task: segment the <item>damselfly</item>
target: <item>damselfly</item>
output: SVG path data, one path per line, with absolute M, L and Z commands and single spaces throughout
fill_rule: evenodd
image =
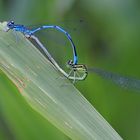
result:
M 67 38 L 70 42 L 73 50 L 73 55 L 74 53 L 73 58 L 73 64 L 77 64 L 78 59 L 77 56 L 76 48 L 74 43 L 69 33 L 62 28 L 62 27 L 55 25 L 46 25 L 33 29 L 29 29 L 23 25 L 13 23 L 15 22 L 13 21 L 9 21 L 7 24 L 7 31 L 11 29 L 15 30 L 13 31 L 18 31 L 22 33 L 27 37 L 31 37 L 33 35 L 37 32 L 45 29 L 54 29 L 59 31 L 65 34 Z
M 69 34 L 65 31 L 63 29 L 59 31 L 61 31 L 64 32 L 70 41 L 72 45 L 73 53 L 73 60 L 69 60 L 67 64 L 68 68 L 70 68 L 70 72 L 68 73 L 65 72 L 57 63 L 53 58 L 48 51 L 34 34 L 37 31 L 39 31 L 43 29 L 50 28 L 54 28 L 58 30 L 62 28 L 56 28 L 56 26 L 43 26 L 36 29 L 32 30 L 27 29 L 25 26 L 21 25 L 14 24 L 14 22 L 13 21 L 9 21 L 7 25 L 8 29 L 6 30 L 13 29 L 16 31 L 22 32 L 26 37 L 30 37 L 31 39 L 35 40 L 35 41 L 44 52 L 47 56 L 51 62 L 55 67 L 58 70 L 66 77 L 74 82 L 76 81 L 83 80 L 87 77 L 88 72 L 93 72 L 97 74 L 106 79 L 110 80 L 119 85 L 126 88 L 132 88 L 130 89 L 140 90 L 140 81 L 139 79 L 131 78 L 124 76 L 119 75 L 111 72 L 108 72 L 98 68 L 88 68 L 83 64 L 79 64 L 78 65 L 76 48 Z M 58 25 L 57 27 L 59 27 Z
M 136 91 L 140 91 L 140 80 L 135 78 L 125 76 L 115 73 L 111 73 L 113 72 L 106 71 L 100 68 L 94 68 L 96 67 L 89 68 L 87 67 L 83 64 L 79 64 L 73 65 L 73 62 L 72 64 L 70 60 L 68 63 L 68 66 L 71 70 L 69 74 L 68 74 L 60 67 L 47 50 L 43 45 L 38 39 L 38 38 L 32 35 L 31 38 L 40 46 L 47 56 L 52 63 L 55 67 L 56 69 L 60 71 L 63 75 L 71 80 L 73 80 L 73 82 L 81 80 L 84 80 L 87 76 L 88 73 L 94 73 L 100 76 L 104 79 L 109 80 L 118 85 L 121 87 L 129 89 L 132 89 Z M 72 74 L 72 72 L 74 72 L 73 76 L 71 76 Z
M 31 38 L 34 39 L 39 46 L 45 53 L 56 68 L 64 74 L 68 79 L 73 80 L 74 83 L 77 80 L 84 80 L 87 76 L 87 71 L 86 66 L 81 64 L 76 64 L 78 63 L 78 59 L 75 45 L 69 33 L 67 32 L 62 28 L 58 26 L 52 25 L 47 25 L 39 27 L 35 29 L 29 29 L 23 25 L 13 23 L 15 22 L 13 21 L 9 21 L 7 24 L 7 31 L 11 29 L 15 31 L 17 31 L 23 33 L 27 38 Z M 71 69 L 68 75 L 61 67 L 60 69 L 60 67 L 53 58 L 48 51 L 38 39 L 34 34 L 38 31 L 45 29 L 50 29 L 48 28 L 52 28 L 64 33 L 70 42 L 73 50 L 73 60 L 69 60 L 67 64 L 68 64 L 68 68 L 70 68 Z

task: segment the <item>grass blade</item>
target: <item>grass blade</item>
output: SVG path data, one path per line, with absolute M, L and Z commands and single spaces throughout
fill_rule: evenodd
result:
M 23 96 L 32 107 L 34 109 L 42 115 L 63 132 L 73 140 L 95 140 L 93 139 L 102 140 L 100 139 L 109 140 L 120 140 L 122 139 L 117 133 L 95 109 L 70 82 L 70 81 L 63 77 L 65 79 L 59 78 L 63 75 L 54 68 L 50 62 L 30 43 L 21 33 L 17 33 L 17 42 L 15 36 L 12 31 L 6 32 L 0 31 L 0 68 L 15 84 L 20 91 Z M 6 27 L 6 23 L 0 23 L 0 29 L 2 30 Z

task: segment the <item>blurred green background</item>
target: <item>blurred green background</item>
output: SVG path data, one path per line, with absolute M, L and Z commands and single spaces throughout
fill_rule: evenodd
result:
M 81 19 L 85 21 L 83 28 L 80 27 L 77 31 L 71 34 L 76 45 L 79 56 L 79 63 L 83 63 L 87 65 L 101 68 L 113 72 L 135 77 L 140 79 L 140 68 L 139 64 L 140 56 L 140 1 L 136 0 L 62 0 L 11 0 L 0 0 L 0 21 L 7 21 L 12 19 L 18 23 L 26 25 L 30 25 L 47 24 L 48 22 L 56 24 L 59 21 L 65 22 L 66 21 L 71 21 L 64 23 L 70 27 L 74 25 L 78 26 L 75 22 Z M 140 91 L 138 92 L 131 90 L 122 89 L 114 84 L 101 78 L 95 74 L 89 74 L 88 78 L 84 81 L 76 83 L 76 86 L 88 100 L 103 116 L 120 135 L 123 138 L 129 140 L 140 140 Z M 33 110 L 31 108 L 22 97 L 12 82 L 0 71 L 0 140 L 37 140 L 41 139 L 58 140 L 68 140 L 69 138 L 62 133 L 41 116 Z M 58 57 L 63 55 L 58 53 L 57 56 Z M 70 22 L 74 20 L 74 23 Z M 71 54 L 67 52 L 69 56 Z

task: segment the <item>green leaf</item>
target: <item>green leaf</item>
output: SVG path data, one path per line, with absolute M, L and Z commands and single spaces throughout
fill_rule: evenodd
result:
M 69 137 L 74 140 L 92 140 L 96 139 L 113 140 L 121 140 L 122 138 L 115 131 L 105 120 L 95 109 L 83 96 L 74 86 L 70 81 L 66 78 L 57 70 L 54 67 L 39 51 L 33 44 L 20 33 L 16 32 L 16 37 L 12 30 L 8 32 L 0 31 L 0 68 L 13 82 L 17 87 L 23 96 L 31 106 L 34 109 L 38 112 Z M 6 27 L 6 23 L 1 23 L 0 28 L 2 31 Z

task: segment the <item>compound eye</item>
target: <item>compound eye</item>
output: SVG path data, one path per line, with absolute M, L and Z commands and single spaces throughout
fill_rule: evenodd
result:
M 7 25 L 9 27 L 13 27 L 14 25 L 14 21 L 9 21 Z
M 71 61 L 70 59 L 68 62 L 69 65 L 72 65 L 73 63 L 72 59 Z
M 11 21 L 11 24 L 14 24 L 14 21 Z
M 9 25 L 13 26 L 11 25 L 14 25 L 14 21 L 10 21 L 9 24 Z

